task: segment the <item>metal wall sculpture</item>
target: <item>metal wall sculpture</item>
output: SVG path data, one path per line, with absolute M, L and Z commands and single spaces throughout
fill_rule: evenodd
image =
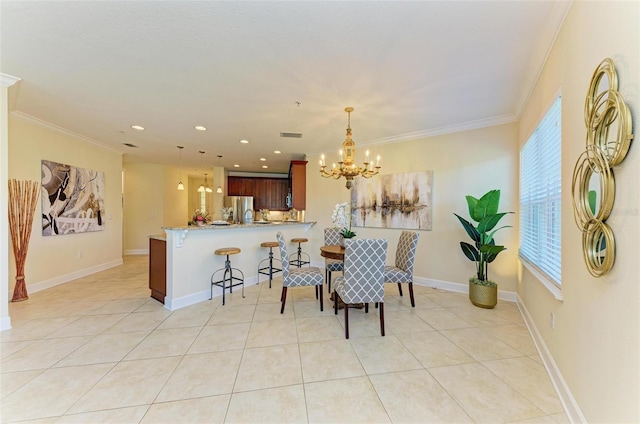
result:
M 103 230 L 105 213 L 104 208 L 104 173 L 49 161 L 42 159 L 41 168 L 42 177 L 41 184 L 42 224 L 42 235 L 50 236 Z
M 430 230 L 432 225 L 432 204 L 431 200 L 433 171 L 417 172 L 381 175 L 368 179 L 359 178 L 354 180 L 351 198 L 352 225 L 363 227 L 373 227 Z
M 587 268 L 593 276 L 600 277 L 612 269 L 615 258 L 615 240 L 612 229 L 605 222 L 610 215 L 614 204 L 615 194 L 615 181 L 612 167 L 620 164 L 627 154 L 632 138 L 632 121 L 630 111 L 618 89 L 618 82 L 613 60 L 607 57 L 598 67 L 592 77 L 585 103 L 585 121 L 587 130 L 586 149 L 578 158 L 573 172 L 572 190 L 574 218 L 578 227 L 582 232 L 582 242 L 583 254 Z

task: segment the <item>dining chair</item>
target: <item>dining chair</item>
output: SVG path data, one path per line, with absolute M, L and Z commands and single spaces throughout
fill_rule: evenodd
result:
M 343 271 L 343 261 L 337 260 L 335 259 L 325 258 L 325 281 L 327 282 L 328 292 L 329 294 L 331 291 L 331 272 Z M 335 228 L 324 228 L 324 239 L 325 245 L 341 245 L 342 236 L 339 229 Z
M 323 277 L 322 272 L 319 267 L 295 268 L 291 268 L 286 246 L 286 241 L 282 233 L 278 231 L 277 238 L 279 246 L 282 266 L 283 284 L 281 299 L 281 315 L 284 311 L 286 301 L 287 291 L 288 287 L 309 286 L 316 286 L 316 291 L 319 292 L 320 310 L 323 311 Z
M 366 314 L 368 310 L 368 304 L 374 302 L 378 304 L 380 322 L 381 336 L 385 336 L 384 323 L 384 283 L 385 265 L 388 243 L 387 239 L 354 239 L 345 241 L 344 275 L 336 278 L 334 286 L 334 313 L 337 314 L 338 308 L 338 300 L 340 299 L 344 302 L 345 322 L 345 337 L 349 340 L 348 310 L 350 305 L 364 303 Z
M 385 283 L 397 283 L 400 296 L 403 296 L 402 289 L 402 283 L 408 283 L 411 305 L 415 307 L 414 293 L 413 288 L 413 272 L 415 256 L 419 235 L 418 232 L 402 231 L 398 243 L 396 251 L 395 265 L 385 267 L 385 274 L 384 279 Z

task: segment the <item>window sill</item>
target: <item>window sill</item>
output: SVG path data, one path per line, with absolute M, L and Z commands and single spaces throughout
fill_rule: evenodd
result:
M 519 259 L 527 270 L 532 273 L 541 284 L 553 295 L 555 299 L 559 301 L 563 301 L 563 297 L 561 289 L 536 267 L 532 264 L 525 258 L 519 255 Z

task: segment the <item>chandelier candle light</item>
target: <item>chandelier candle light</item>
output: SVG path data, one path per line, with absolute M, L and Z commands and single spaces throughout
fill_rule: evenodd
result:
M 344 109 L 348 114 L 348 126 L 346 132 L 347 137 L 343 143 L 339 152 L 340 158 L 338 166 L 334 163 L 332 169 L 327 172 L 326 167 L 324 154 L 321 155 L 320 166 L 320 170 L 321 176 L 327 178 L 331 177 L 337 179 L 344 176 L 346 180 L 346 188 L 349 189 L 352 187 L 352 181 L 354 177 L 361 176 L 369 178 L 379 173 L 380 165 L 380 156 L 377 157 L 376 163 L 369 161 L 369 151 L 367 150 L 363 168 L 355 165 L 355 142 L 351 139 L 350 113 L 355 109 L 352 107 L 348 107 Z

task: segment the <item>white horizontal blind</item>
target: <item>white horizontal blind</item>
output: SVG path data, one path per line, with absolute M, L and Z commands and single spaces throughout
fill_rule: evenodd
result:
M 557 285 L 561 285 L 561 97 L 558 97 L 522 149 L 520 155 L 520 255 L 535 266 Z

